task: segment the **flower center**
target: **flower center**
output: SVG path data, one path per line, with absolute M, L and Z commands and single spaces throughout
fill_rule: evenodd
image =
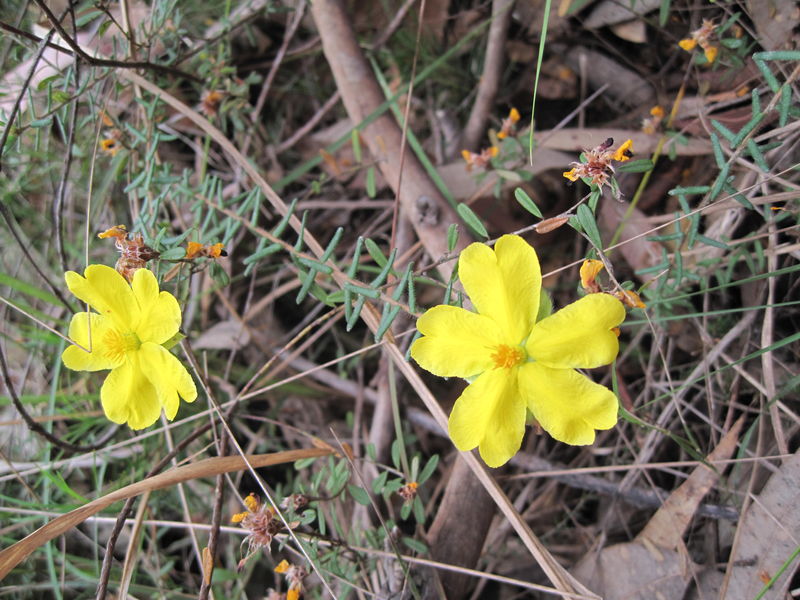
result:
M 136 334 L 132 332 L 123 333 L 111 328 L 106 334 L 104 338 L 105 354 L 110 358 L 117 361 L 121 359 L 127 353 L 138 350 L 141 345 L 141 342 Z
M 511 368 L 520 364 L 525 360 L 525 354 L 522 348 L 502 344 L 497 347 L 495 351 L 491 356 L 496 368 Z

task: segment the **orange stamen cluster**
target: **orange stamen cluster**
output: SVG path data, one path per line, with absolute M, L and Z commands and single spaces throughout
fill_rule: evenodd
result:
M 525 356 L 524 351 L 518 347 L 514 347 L 504 344 L 498 345 L 495 351 L 491 356 L 496 368 L 511 368 L 520 364 L 524 360 Z
M 705 58 L 709 64 L 714 62 L 718 53 L 718 48 L 711 44 L 710 40 L 716 28 L 716 23 L 712 20 L 704 19 L 700 28 L 690 33 L 690 37 L 680 40 L 678 45 L 685 51 L 691 51 L 698 46 L 703 49 Z
M 614 143 L 613 138 L 608 138 L 605 142 L 590 150 L 585 151 L 586 162 L 574 162 L 570 163 L 573 168 L 569 171 L 563 173 L 563 176 L 573 182 L 583 178 L 589 178 L 592 184 L 601 187 L 607 183 L 614 171 L 612 161 L 623 162 L 628 160 L 633 156 L 632 149 L 632 140 L 626 140 L 617 150 L 610 150 Z
M 125 225 L 120 224 L 98 234 L 100 239 L 114 238 L 116 247 L 121 255 L 115 266 L 116 270 L 130 282 L 136 270 L 146 267 L 147 261 L 159 258 L 160 253 L 144 243 L 143 236 L 139 233 L 129 233 Z

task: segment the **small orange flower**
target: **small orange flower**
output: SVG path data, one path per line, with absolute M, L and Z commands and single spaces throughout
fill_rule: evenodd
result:
M 112 137 L 107 137 L 100 141 L 100 147 L 103 152 L 112 156 L 115 156 L 120 150 L 121 146 L 117 140 Z
M 521 119 L 520 114 L 517 109 L 512 107 L 507 117 L 503 120 L 500 131 L 497 135 L 497 138 L 502 140 L 513 134 L 516 123 Z
M 683 39 L 678 42 L 679 47 L 686 51 L 690 52 L 698 46 L 703 49 L 705 58 L 709 64 L 714 62 L 718 53 L 718 48 L 711 43 L 710 40 L 716 28 L 716 23 L 712 20 L 704 19 L 700 28 L 690 33 L 691 37 Z
M 484 168 L 490 163 L 491 159 L 498 155 L 499 150 L 496 146 L 492 146 L 483 150 L 482 150 L 480 154 L 466 150 L 462 150 L 461 154 L 467 164 L 467 170 L 471 171 L 473 167 Z
M 222 243 L 217 243 L 212 245 L 206 246 L 198 242 L 189 241 L 187 244 L 186 253 L 186 259 L 192 259 L 200 257 L 217 258 L 227 256 L 227 254 Z
M 586 259 L 583 263 L 580 269 L 581 285 L 588 293 L 598 293 L 602 291 L 601 286 L 596 282 L 596 277 L 604 267 L 603 261 L 592 259 Z
M 665 110 L 661 106 L 657 105 L 650 109 L 650 116 L 642 120 L 642 132 L 649 135 L 656 134 L 665 115 Z

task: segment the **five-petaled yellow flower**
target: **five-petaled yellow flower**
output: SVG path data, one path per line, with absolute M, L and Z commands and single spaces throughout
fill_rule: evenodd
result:
M 113 268 L 103 265 L 90 265 L 85 270 L 85 277 L 71 271 L 65 274 L 67 286 L 74 295 L 97 311 L 76 313 L 70 322 L 69 337 L 80 345 L 69 346 L 62 354 L 63 363 L 72 370 L 94 371 L 112 369 L 101 388 L 101 401 L 106 416 L 115 423 L 126 423 L 135 430 L 147 427 L 155 422 L 163 409 L 170 420 L 175 417 L 181 398 L 190 403 L 198 397 L 195 385 L 184 365 L 162 345 L 177 334 L 181 321 L 181 313 L 177 300 L 168 292 L 160 290 L 153 272 L 143 268 L 136 271 L 130 284 Z
M 462 252 L 459 262 L 460 279 L 477 312 L 446 305 L 432 307 L 418 319 L 417 326 L 422 335 L 411 347 L 411 356 L 425 369 L 439 376 L 467 378 L 471 383 L 456 401 L 449 419 L 449 433 L 456 447 L 465 452 L 478 446 L 482 458 L 489 466 L 497 467 L 507 462 L 521 447 L 528 409 L 544 430 L 557 440 L 574 445 L 593 444 L 596 430 L 610 429 L 617 421 L 618 403 L 614 393 L 574 369 L 609 365 L 618 354 L 618 339 L 613 329 L 625 319 L 625 310 L 619 300 L 607 294 L 589 294 L 552 315 L 539 318 L 542 274 L 535 251 L 519 236 L 507 235 L 499 239 L 493 250 L 484 244 L 473 243 Z

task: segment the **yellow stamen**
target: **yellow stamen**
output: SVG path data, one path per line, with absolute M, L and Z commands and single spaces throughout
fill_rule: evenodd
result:
M 136 334 L 131 332 L 123 333 L 111 328 L 105 335 L 103 344 L 106 356 L 111 359 L 117 361 L 121 360 L 127 353 L 138 350 L 141 345 L 141 342 Z
M 518 347 L 513 347 L 503 344 L 501 344 L 491 356 L 496 368 L 511 368 L 518 365 L 523 362 L 525 356 L 522 349 Z

